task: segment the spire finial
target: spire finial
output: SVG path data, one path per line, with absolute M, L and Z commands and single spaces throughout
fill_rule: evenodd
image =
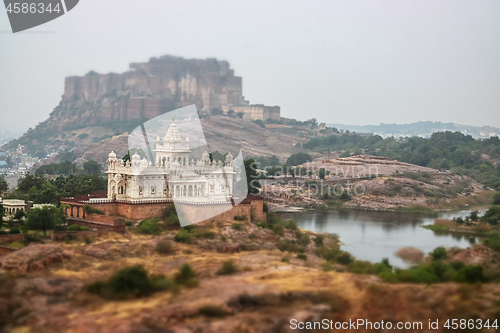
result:
M 172 115 L 172 121 L 173 123 L 175 119 L 175 115 Z

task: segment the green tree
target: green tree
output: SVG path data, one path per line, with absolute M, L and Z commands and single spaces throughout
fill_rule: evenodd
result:
M 63 175 L 67 175 L 71 174 L 76 173 L 77 169 L 77 168 L 76 164 L 73 163 L 68 160 L 64 161 L 59 164 L 58 173 L 62 174 Z
M 318 175 L 320 179 L 325 179 L 326 174 L 326 170 L 325 168 L 321 168 L 320 170 L 319 168 Z
M 214 115 L 222 115 L 223 113 L 223 111 L 216 107 L 214 107 L 213 109 L 212 107 L 211 114 Z
M 31 210 L 27 215 L 25 223 L 28 229 L 33 230 L 43 230 L 45 237 L 46 235 L 46 230 L 50 230 L 63 223 L 67 220 L 64 214 L 61 209 L 51 205 L 48 205 L 41 208 L 35 208 Z
M 37 197 L 32 199 L 35 203 L 45 203 L 58 204 L 61 196 L 56 186 L 47 181 L 47 182 L 43 184 L 41 190 L 38 195 Z
M 308 169 L 305 167 L 297 167 L 293 169 L 292 174 L 294 176 L 303 176 L 307 175 Z
M 84 172 L 87 174 L 98 174 L 100 173 L 102 168 L 101 164 L 96 161 L 92 160 L 90 160 L 85 162 L 84 161 L 83 166 Z
M 4 179 L 0 177 L 0 196 L 3 196 L 3 193 L 8 191 L 8 184 Z
M 0 205 L 0 223 L 2 223 L 3 219 L 3 218 L 5 215 L 5 210 L 1 202 Z
M 70 151 L 66 150 L 63 151 L 58 153 L 59 161 L 61 162 L 70 161 L 68 162 L 73 162 L 76 158 L 76 154 Z
M 292 154 L 285 163 L 288 165 L 294 166 L 313 161 L 312 160 L 312 158 L 309 154 L 301 152 L 301 153 Z
M 241 120 L 243 118 L 244 114 L 243 112 L 240 112 L 236 113 L 236 116 L 240 118 Z
M 223 154 L 217 151 L 209 153 L 209 157 L 211 161 L 213 161 L 215 160 L 216 162 L 220 160 L 220 161 L 224 162 L 226 158 L 227 153 L 225 154 Z
M 262 120 L 258 119 L 256 120 L 252 120 L 252 122 L 258 125 L 263 128 L 265 128 L 265 124 Z
M 42 186 L 46 181 L 46 180 L 43 176 L 39 175 L 26 175 L 18 184 L 18 190 L 25 194 L 29 192 L 29 191 L 33 186 L 37 188 L 36 189 L 40 190 Z
M 228 110 L 227 113 L 227 115 L 232 116 L 235 114 L 235 111 L 231 109 L 232 110 Z
M 496 191 L 493 195 L 492 197 L 493 199 L 493 204 L 498 205 L 500 205 L 500 191 Z
M 248 159 L 244 161 L 245 169 L 247 179 L 248 193 L 251 195 L 255 195 L 259 194 L 261 186 L 259 180 L 258 182 L 259 177 L 259 173 L 257 172 L 258 166 L 253 159 Z
M 130 156 L 130 152 L 128 151 L 127 150 L 127 154 L 122 158 L 123 162 L 126 162 L 131 160 Z
M 18 211 L 17 209 L 14 215 L 14 220 L 20 221 L 24 216 L 25 218 L 25 213 L 23 209 L 19 209 Z
M 492 206 L 484 215 L 482 219 L 482 221 L 486 222 L 493 225 L 496 225 L 500 219 L 500 206 Z

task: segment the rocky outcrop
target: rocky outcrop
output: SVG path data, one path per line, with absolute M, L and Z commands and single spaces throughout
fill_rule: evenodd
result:
M 69 253 L 54 245 L 34 244 L 21 249 L 1 257 L 0 260 L 0 268 L 7 271 L 11 271 L 26 272 L 39 270 L 57 263 L 60 263 L 72 257 Z
M 163 56 L 159 58 L 151 58 L 147 63 L 134 63 L 130 65 L 131 70 L 120 74 L 115 73 L 101 74 L 90 72 L 83 76 L 74 76 L 65 78 L 65 92 L 59 105 L 43 125 L 42 131 L 67 129 L 72 127 L 97 125 L 113 122 L 124 122 L 134 119 L 150 119 L 175 108 L 193 104 L 199 109 L 203 108 L 207 110 L 224 105 L 241 105 L 244 101 L 242 94 L 242 77 L 236 77 L 228 62 L 214 59 L 185 59 L 181 57 Z

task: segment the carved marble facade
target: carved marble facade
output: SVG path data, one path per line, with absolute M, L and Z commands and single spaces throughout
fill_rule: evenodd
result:
M 154 164 L 145 158 L 141 159 L 136 152 L 129 161 L 118 160 L 115 153 L 111 152 L 107 161 L 108 165 L 108 186 L 107 196 L 110 201 L 147 202 L 161 201 L 168 200 L 204 203 L 226 201 L 232 197 L 233 188 L 234 162 L 231 153 L 227 154 L 225 161 L 210 161 L 209 153 L 204 152 L 199 160 L 189 159 L 190 150 L 189 145 L 189 138 L 182 139 L 173 118 L 172 123 L 163 139 L 157 137 L 155 148 L 156 155 Z

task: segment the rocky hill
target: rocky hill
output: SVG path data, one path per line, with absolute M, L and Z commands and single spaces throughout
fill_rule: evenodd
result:
M 211 116 L 201 120 L 202 125 L 207 143 L 211 151 L 230 152 L 236 155 L 241 148 L 245 157 L 250 156 L 257 156 L 273 154 L 277 156 L 284 162 L 290 154 L 295 144 L 301 142 L 305 142 L 307 139 L 263 128 L 253 122 L 242 120 L 236 117 L 218 116 Z M 92 159 L 104 163 L 112 150 L 116 152 L 118 156 L 124 156 L 127 151 L 128 133 L 125 133 L 100 140 L 99 142 L 92 142 L 91 136 L 79 141 L 81 145 L 73 150 L 78 157 L 77 164 Z M 104 129 L 96 127 L 90 127 L 71 132 L 76 133 L 87 131 L 97 132 Z M 80 136 L 78 135 L 73 135 L 72 138 Z
M 184 106 L 195 104 L 198 110 L 210 110 L 224 106 L 249 104 L 244 99 L 242 93 L 242 78 L 235 75 L 228 62 L 215 59 L 187 59 L 171 56 L 163 56 L 158 58 L 151 58 L 147 63 L 130 63 L 130 70 L 120 74 L 115 73 L 101 74 L 91 71 L 83 76 L 74 76 L 65 78 L 65 89 L 59 104 L 46 120 L 17 139 L 6 144 L 4 148 L 9 149 L 16 148 L 18 144 L 24 145 L 26 152 L 41 157 L 61 149 L 73 150 L 79 158 L 76 162 L 82 162 L 91 158 L 103 163 L 111 150 L 124 155 L 127 150 L 127 134 L 146 121 L 171 110 Z M 243 149 L 246 156 L 264 155 L 271 152 L 285 159 L 294 144 L 303 140 L 292 135 L 277 133 L 236 117 L 211 116 L 203 119 L 202 123 L 211 151 L 233 151 Z M 55 157 L 45 163 L 56 161 Z

